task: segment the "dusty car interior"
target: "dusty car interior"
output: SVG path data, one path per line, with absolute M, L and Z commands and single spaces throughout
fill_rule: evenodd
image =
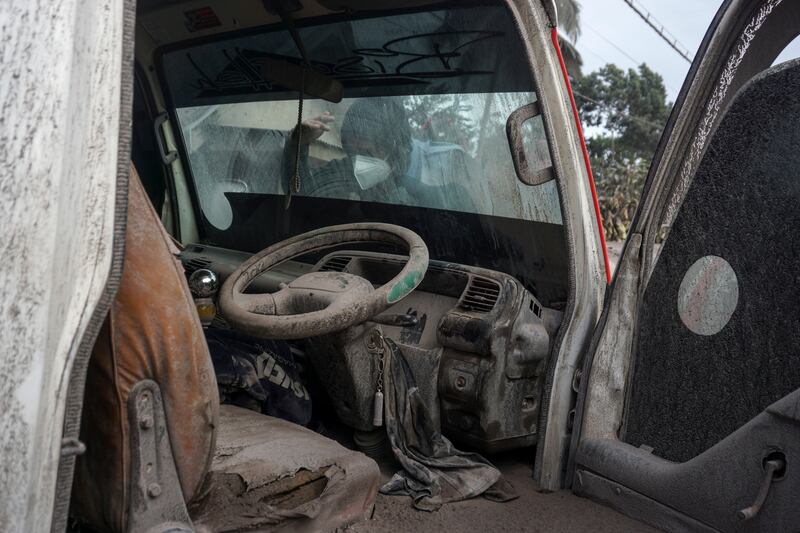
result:
M 579 141 L 549 116 L 568 103 L 552 55 L 537 63 L 542 38 L 519 30 L 546 28 L 546 7 L 487 1 L 242 0 L 226 2 L 144 0 L 137 5 L 131 160 L 125 233 L 124 270 L 89 361 L 75 471 L 69 510 L 69 531 L 369 531 L 369 522 L 391 499 L 405 504 L 387 520 L 424 528 L 413 512 L 450 527 L 445 506 L 468 499 L 488 525 L 514 520 L 524 530 L 544 508 L 528 506 L 527 493 L 567 488 L 669 531 L 795 531 L 796 525 L 798 406 L 796 351 L 796 238 L 785 226 L 798 226 L 796 181 L 800 70 L 799 60 L 773 65 L 781 49 L 797 36 L 798 4 L 776 0 L 730 0 L 723 5 L 699 51 L 656 156 L 609 298 L 604 300 L 603 239 L 592 225 L 591 197 L 576 185 Z M 503 513 L 520 500 L 514 518 Z
M 520 462 L 532 465 L 546 365 L 567 303 L 569 287 L 566 235 L 542 117 L 530 112 L 537 100 L 522 42 L 509 9 L 501 2 L 424 5 L 420 1 L 381 12 L 326 1 L 209 3 L 142 1 L 137 11 L 132 164 L 124 274 L 119 292 L 90 363 L 82 431 L 89 441 L 110 443 L 102 452 L 90 448 L 77 465 L 71 510 L 75 526 L 84 530 L 136 530 L 146 526 L 156 499 L 173 502 L 176 524 L 187 520 L 219 532 L 260 529 L 325 531 L 368 517 L 380 483 L 378 464 L 395 471 L 393 425 L 421 426 L 468 452 L 495 453 L 521 449 Z M 248 387 L 222 372 L 215 353 L 258 338 L 272 347 L 252 361 L 254 378 L 284 388 L 306 404 L 300 414 L 288 407 L 258 405 Z M 433 510 L 444 502 L 475 496 L 498 485 L 499 473 L 490 464 L 466 465 L 483 476 L 460 484 L 456 464 L 450 477 L 433 478 L 436 490 L 405 488 L 419 508 Z M 510 148 L 512 132 L 535 149 L 521 157 Z M 408 378 L 408 397 L 389 389 L 399 375 Z M 426 445 L 411 443 L 406 453 L 413 455 Z M 403 356 L 387 364 L 388 351 Z M 387 404 L 387 424 L 383 420 L 383 393 Z

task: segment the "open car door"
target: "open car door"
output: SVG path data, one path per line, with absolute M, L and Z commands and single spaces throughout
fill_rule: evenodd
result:
M 782 49 L 800 33 L 800 2 L 773 0 L 732 0 L 724 3 L 707 34 L 690 71 L 653 162 L 643 199 L 582 373 L 568 473 L 574 492 L 604 502 L 643 521 L 671 531 L 796 531 L 800 522 L 800 373 L 798 339 L 800 316 L 798 272 L 800 213 L 800 60 L 774 64 Z

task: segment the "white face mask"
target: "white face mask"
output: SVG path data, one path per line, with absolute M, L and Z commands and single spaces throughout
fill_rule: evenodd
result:
M 359 185 L 362 190 L 367 190 L 379 184 L 389 178 L 391 174 L 391 166 L 383 159 L 360 155 L 356 155 L 354 159 L 354 174 Z

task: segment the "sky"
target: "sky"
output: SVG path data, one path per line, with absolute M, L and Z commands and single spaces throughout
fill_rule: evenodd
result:
M 669 100 L 674 102 L 691 65 L 675 51 L 622 0 L 581 0 L 581 35 L 577 42 L 577 47 L 582 56 L 584 73 L 588 73 L 612 62 L 625 69 L 635 67 L 644 62 L 651 68 L 663 76 Z M 721 0 L 636 0 L 639 6 L 643 7 L 687 49 L 692 58 L 698 48 L 713 17 L 721 4 Z M 789 45 L 778 61 L 800 56 L 800 41 L 796 40 Z

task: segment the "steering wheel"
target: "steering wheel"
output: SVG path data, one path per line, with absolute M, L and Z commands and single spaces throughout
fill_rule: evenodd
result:
M 270 339 L 299 339 L 340 331 L 363 322 L 379 314 L 412 292 L 422 280 L 428 267 L 429 253 L 424 241 L 413 231 L 396 225 L 377 223 L 355 223 L 327 227 L 302 234 L 273 245 L 252 256 L 227 278 L 220 291 L 219 304 L 225 319 L 235 328 L 253 336 Z M 301 255 L 341 245 L 359 243 L 387 243 L 401 246 L 408 250 L 409 257 L 403 268 L 391 281 L 376 289 L 368 280 L 350 273 L 321 271 L 304 274 L 273 294 L 248 294 L 243 291 L 257 276 L 281 263 Z

